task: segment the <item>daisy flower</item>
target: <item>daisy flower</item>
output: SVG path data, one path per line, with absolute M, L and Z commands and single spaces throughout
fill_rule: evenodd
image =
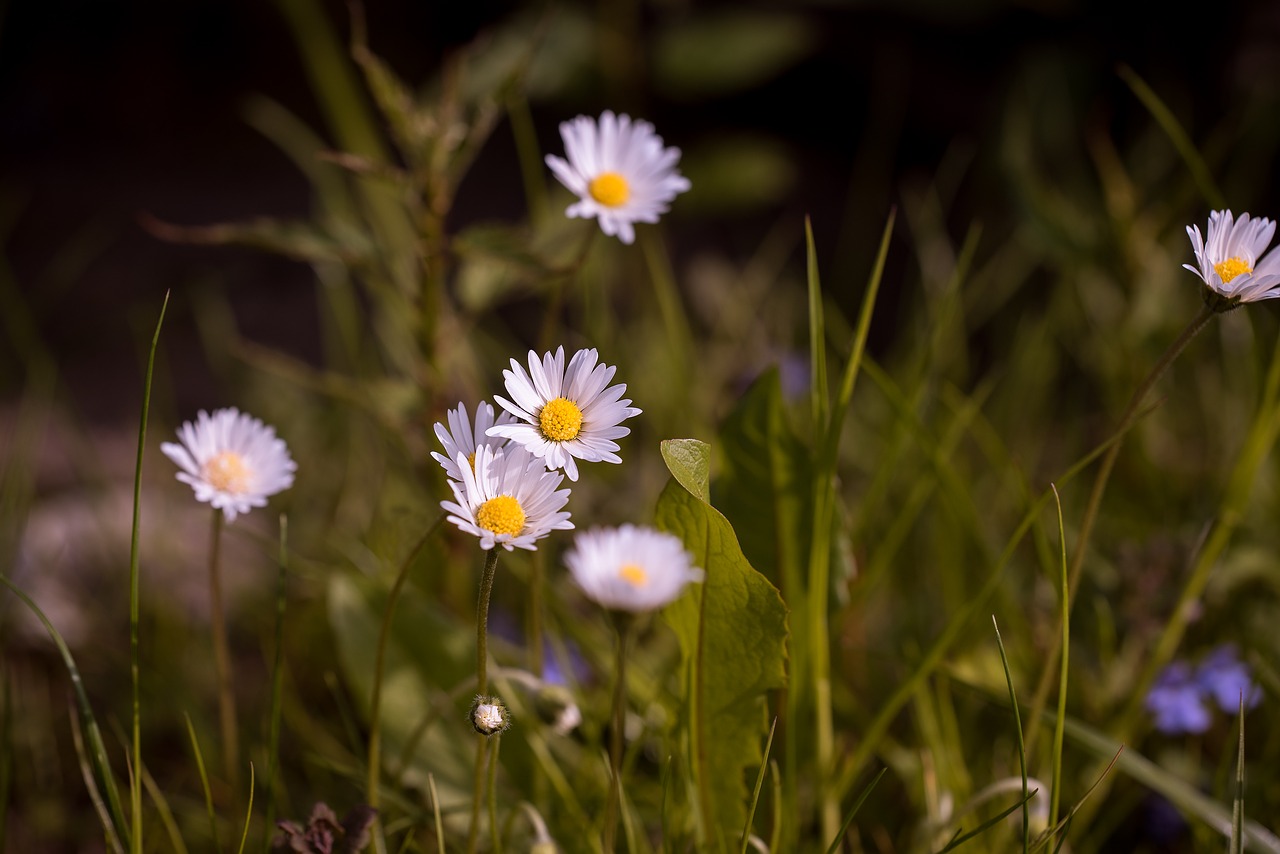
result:
M 554 354 L 546 353 L 540 362 L 535 351 L 528 352 L 528 372 L 513 358 L 512 369 L 503 372 L 506 388 L 515 402 L 496 395 L 494 399 L 517 419 L 513 423 L 489 427 L 488 436 L 508 438 L 544 461 L 551 470 L 563 468 L 569 479 L 576 482 L 578 473 L 575 459 L 620 463 L 619 446 L 612 440 L 628 435 L 631 429 L 619 425 L 625 419 L 640 414 L 642 410 L 630 406 L 631 400 L 621 398 L 626 389 L 625 383 L 606 388 L 617 368 L 599 363 L 596 349 L 578 350 L 565 368 L 563 346 Z
M 677 194 L 689 190 L 691 185 L 675 168 L 681 154 L 678 148 L 664 146 L 650 123 L 605 111 L 597 121 L 582 115 L 559 126 L 568 160 L 550 154 L 545 161 L 559 181 L 580 198 L 565 211 L 568 217 L 598 218 L 602 231 L 628 244 L 634 241 L 633 222 L 656 223 Z
M 1266 218 L 1251 218 L 1247 212 L 1235 221 L 1230 210 L 1210 212 L 1206 241 L 1197 226 L 1188 226 L 1187 231 L 1192 243 L 1198 265 L 1183 264 L 1185 268 L 1198 275 L 1212 293 L 1228 301 L 1226 309 L 1241 304 L 1280 296 L 1280 254 L 1274 251 L 1264 255 L 1275 233 L 1276 223 Z
M 692 558 L 677 537 L 653 529 L 624 525 L 615 529 L 594 529 L 577 537 L 565 560 L 574 580 L 589 598 L 609 609 L 633 612 L 645 612 L 661 608 L 678 598 L 686 583 L 703 580 L 703 571 L 692 566 Z
M 448 514 L 447 519 L 463 531 L 479 537 L 481 548 L 488 550 L 500 545 L 510 551 L 517 547 L 536 551 L 535 542 L 554 530 L 573 529 L 569 513 L 561 510 L 570 496 L 569 490 L 557 490 L 564 477 L 546 468 L 542 461 L 518 445 L 510 445 L 500 450 L 482 444 L 475 450 L 474 471 L 463 453 L 456 454 L 455 462 L 462 476 L 459 481 L 448 481 L 457 502 L 442 501 L 441 506 Z
M 180 443 L 162 442 L 160 450 L 182 469 L 176 475 L 177 479 L 191 485 L 197 499 L 223 511 L 227 522 L 255 507 L 265 507 L 268 497 L 291 486 L 297 466 L 291 457 L 285 442 L 277 437 L 273 428 L 235 408 L 223 408 L 210 415 L 201 409 L 195 424 L 186 421 L 177 432 Z
M 488 437 L 485 432 L 492 426 L 510 423 L 513 417 L 506 411 L 499 412 L 495 420 L 495 409 L 488 403 L 483 401 L 477 406 L 474 425 L 469 419 L 465 404 L 460 402 L 457 408 L 447 412 L 447 427 L 439 421 L 434 426 L 434 431 L 446 453 L 431 452 L 431 456 L 438 461 L 451 479 L 461 481 L 463 476 L 455 460 L 459 453 L 463 454 L 470 465 L 474 466 L 475 450 L 483 444 L 496 449 L 504 444 L 505 440 Z

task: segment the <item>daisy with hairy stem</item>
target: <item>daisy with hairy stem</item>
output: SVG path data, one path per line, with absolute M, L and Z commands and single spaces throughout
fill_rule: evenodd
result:
M 176 479 L 191 485 L 197 500 L 210 504 L 214 510 L 209 563 L 211 626 L 218 685 L 224 773 L 234 788 L 238 779 L 239 750 L 232 671 L 220 579 L 219 556 L 223 520 L 230 523 L 253 508 L 266 506 L 268 497 L 292 486 L 296 466 L 284 441 L 277 437 L 273 428 L 235 408 L 223 408 L 211 414 L 200 410 L 196 423 L 185 422 L 177 432 L 181 443 L 162 442 L 161 449 L 180 469 Z
M 701 581 L 705 573 L 694 565 L 680 538 L 653 529 L 624 525 L 615 529 L 595 529 L 579 535 L 565 560 L 573 579 L 589 598 L 608 609 L 618 635 L 610 746 L 611 782 L 603 836 L 603 849 L 609 854 L 614 850 L 620 795 L 620 781 L 625 713 L 625 671 L 628 645 L 636 615 L 650 612 L 669 604 L 679 597 L 688 583 Z
M 632 400 L 621 398 L 627 389 L 625 383 L 607 387 L 617 368 L 599 363 L 596 349 L 578 350 L 565 368 L 563 346 L 554 353 L 546 353 L 540 361 L 534 350 L 528 353 L 528 371 L 512 358 L 511 369 L 503 372 L 506 389 L 514 400 L 495 395 L 495 400 L 516 418 L 514 423 L 489 427 L 488 436 L 506 438 L 544 460 L 548 469 L 563 469 L 571 482 L 578 479 L 577 460 L 620 463 L 619 446 L 613 440 L 628 435 L 631 429 L 620 425 L 623 420 L 640 414 L 643 410 L 630 406 Z
M 519 445 L 496 448 L 479 443 L 470 462 L 460 449 L 454 461 L 462 479 L 448 482 L 456 500 L 440 502 L 449 520 L 461 530 L 477 537 L 486 554 L 477 603 L 477 696 L 486 698 L 486 702 L 476 704 L 472 711 L 472 723 L 478 733 L 472 811 L 467 850 L 474 853 L 478 838 L 480 806 L 484 793 L 485 766 L 490 737 L 496 737 L 500 731 L 491 727 L 489 717 L 477 717 L 493 704 L 487 696 L 487 617 L 500 546 L 511 552 L 515 547 L 536 551 L 536 542 L 554 530 L 573 529 L 569 513 L 562 510 L 570 495 L 569 490 L 558 490 L 564 475 L 547 469 L 543 462 Z
M 677 194 L 690 190 L 690 183 L 676 168 L 680 155 L 679 148 L 665 147 L 650 123 L 605 111 L 598 121 L 582 115 L 559 126 L 568 160 L 548 154 L 546 163 L 561 183 L 580 198 L 565 211 L 568 217 L 597 218 L 603 232 L 630 245 L 634 240 L 634 222 L 656 223 Z
M 1196 265 L 1184 264 L 1184 268 L 1198 275 L 1205 284 L 1205 300 L 1218 312 L 1230 310 L 1241 304 L 1280 297 L 1280 252 L 1267 250 L 1276 230 L 1276 222 L 1266 218 L 1253 218 L 1244 212 L 1237 221 L 1230 210 L 1210 212 L 1206 240 L 1196 225 L 1188 226 L 1187 231 L 1196 259 Z

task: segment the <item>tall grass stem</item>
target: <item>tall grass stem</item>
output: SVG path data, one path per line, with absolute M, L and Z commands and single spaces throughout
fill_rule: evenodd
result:
M 209 573 L 210 617 L 215 668 L 218 690 L 218 703 L 224 776 L 234 791 L 238 786 L 239 740 L 235 704 L 233 667 L 228 638 L 220 569 L 221 536 L 223 525 L 223 511 L 214 508 L 209 556 Z

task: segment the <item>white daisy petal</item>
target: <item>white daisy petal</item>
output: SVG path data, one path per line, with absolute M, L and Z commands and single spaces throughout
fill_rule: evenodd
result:
M 460 402 L 457 408 L 447 412 L 448 427 L 438 421 L 434 426 L 434 431 L 445 453 L 432 452 L 431 456 L 438 461 L 452 480 L 463 480 L 463 473 L 456 465 L 456 459 L 459 453 L 469 460 L 473 459 L 476 449 L 483 445 L 498 447 L 504 444 L 505 438 L 489 436 L 488 431 L 491 427 L 507 425 L 513 421 L 512 415 L 504 409 L 495 416 L 495 409 L 486 401 L 481 401 L 476 410 L 474 424 L 468 417 L 465 404 Z
M 567 158 L 548 155 L 544 160 L 557 179 L 580 199 L 565 210 L 568 217 L 597 218 L 602 231 L 627 243 L 634 242 L 634 222 L 655 223 L 677 194 L 690 190 L 690 182 L 676 171 L 681 151 L 677 148 L 665 147 L 650 123 L 605 111 L 597 121 L 582 115 L 559 126 Z
M 290 487 L 297 467 L 284 441 L 277 437 L 273 428 L 233 408 L 225 408 L 210 414 L 200 410 L 195 424 L 186 422 L 176 431 L 181 443 L 161 443 L 161 451 L 182 469 L 176 475 L 177 479 L 191 486 L 197 500 L 223 512 L 228 523 L 255 507 L 266 507 L 267 497 Z
M 1242 304 L 1280 296 L 1280 260 L 1276 256 L 1277 250 L 1266 251 L 1276 232 L 1276 222 L 1266 218 L 1254 218 L 1244 212 L 1237 221 L 1230 210 L 1210 212 L 1206 236 L 1202 236 L 1198 226 L 1189 226 L 1187 230 L 1196 260 L 1196 266 L 1184 264 L 1185 268 L 1197 274 L 1206 285 L 1206 298 L 1218 311 L 1225 311 Z
M 589 598 L 609 609 L 633 612 L 651 611 L 665 606 L 680 596 L 686 584 L 702 580 L 704 572 L 692 565 L 692 559 L 678 538 L 652 529 L 625 525 L 615 529 L 595 529 L 578 535 L 572 548 L 564 558 L 574 580 Z
M 563 469 L 570 481 L 577 481 L 578 472 L 575 460 L 621 462 L 614 453 L 619 447 L 609 440 L 630 434 L 630 429 L 619 426 L 620 422 L 641 413 L 641 409 L 629 406 L 632 401 L 620 399 L 626 388 L 624 383 L 605 388 L 616 372 L 616 367 L 599 363 L 596 349 L 578 350 L 565 367 L 564 350 L 562 346 L 553 354 L 548 352 L 540 361 L 535 351 L 528 353 L 529 373 L 524 372 L 513 358 L 513 370 L 504 372 L 507 392 L 518 406 L 497 395 L 495 399 L 519 421 L 490 427 L 487 432 L 490 437 L 502 438 L 524 447 L 531 454 L 542 459 L 548 469 Z
M 499 447 L 483 444 L 475 450 L 474 471 L 466 456 L 460 452 L 453 461 L 463 475 L 462 481 L 449 481 L 456 501 L 442 501 L 441 506 L 448 514 L 447 519 L 463 531 L 479 538 L 481 548 L 487 550 L 499 546 L 511 551 L 517 548 L 536 550 L 535 542 L 554 530 L 565 530 L 574 528 L 567 511 L 561 511 L 571 495 L 569 490 L 556 490 L 564 478 L 561 474 L 549 470 L 518 444 Z

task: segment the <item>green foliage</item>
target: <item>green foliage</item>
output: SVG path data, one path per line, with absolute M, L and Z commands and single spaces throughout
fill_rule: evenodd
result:
M 784 685 L 786 676 L 787 609 L 775 587 L 748 562 L 727 519 L 708 502 L 710 447 L 695 440 L 668 440 L 661 448 L 673 477 L 659 499 L 655 519 L 659 528 L 679 536 L 707 576 L 695 592 L 665 608 L 664 617 L 679 638 L 688 703 L 685 713 L 690 756 L 705 845 L 725 850 L 744 823 L 747 795 L 745 769 L 757 767 L 762 760 L 760 741 L 767 693 Z

